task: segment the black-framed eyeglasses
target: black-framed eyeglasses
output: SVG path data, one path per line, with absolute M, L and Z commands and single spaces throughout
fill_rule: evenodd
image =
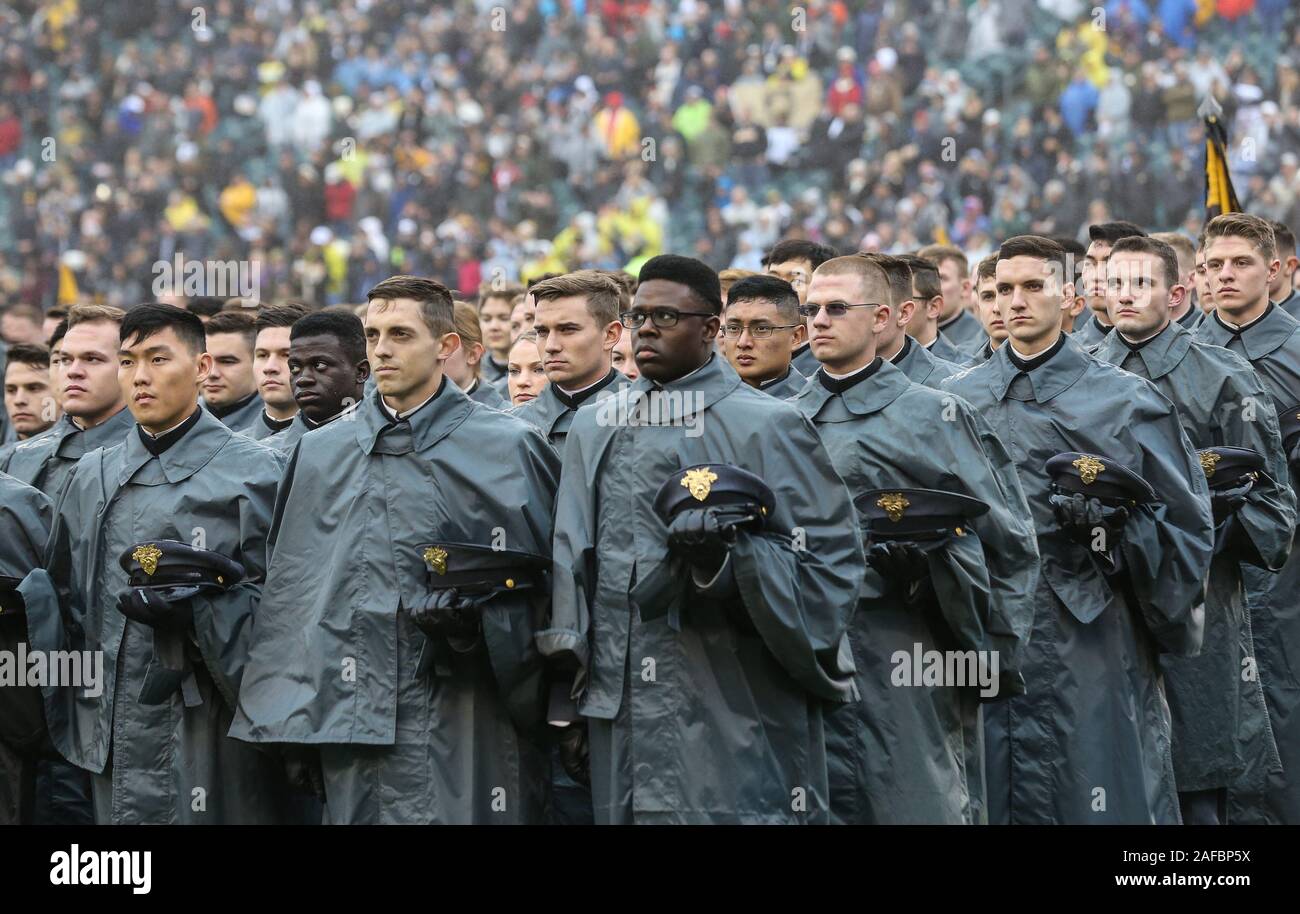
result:
M 747 329 L 753 338 L 758 339 L 770 338 L 775 330 L 794 329 L 803 325 L 799 324 L 785 325 L 774 325 L 767 323 L 760 323 L 742 324 L 738 322 L 724 324 L 721 329 L 723 336 L 739 338 Z
M 684 311 L 668 308 L 655 308 L 650 311 L 630 311 L 622 312 L 619 316 L 620 321 L 624 327 L 634 330 L 640 329 L 645 323 L 647 319 L 651 320 L 655 327 L 662 329 L 671 328 L 677 324 L 681 316 L 717 317 L 715 312 Z
M 799 306 L 799 313 L 806 318 L 815 317 L 823 308 L 829 317 L 834 318 L 842 317 L 851 309 L 877 307 L 882 303 L 860 303 L 852 304 L 835 301 L 823 305 L 807 304 Z

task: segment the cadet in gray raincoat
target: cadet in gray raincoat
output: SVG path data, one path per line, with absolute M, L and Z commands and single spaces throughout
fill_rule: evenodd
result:
M 1204 798 L 1183 797 L 1184 821 L 1193 824 L 1219 824 L 1227 810 L 1219 809 L 1234 784 L 1260 794 L 1266 773 L 1281 769 L 1260 681 L 1254 665 L 1255 650 L 1241 572 L 1242 563 L 1277 571 L 1286 559 L 1295 522 L 1295 498 L 1289 485 L 1277 418 L 1256 372 L 1238 355 L 1201 341 L 1170 317 L 1169 291 L 1178 288 L 1175 251 L 1149 238 L 1127 238 L 1117 241 L 1109 261 L 1111 279 L 1108 301 L 1117 327 L 1097 348 L 1094 356 L 1149 380 L 1174 403 L 1187 438 L 1201 454 L 1207 478 L 1212 480 L 1216 461 L 1206 449 L 1222 446 L 1248 448 L 1264 456 L 1267 470 L 1220 525 L 1205 594 L 1205 633 L 1202 651 L 1196 658 L 1161 657 L 1172 717 L 1174 770 L 1180 795 L 1203 793 Z M 1139 288 L 1137 278 L 1148 277 L 1146 287 Z
M 532 639 L 545 608 L 544 591 L 492 600 L 474 611 L 479 635 L 446 653 L 417 623 L 429 602 L 431 576 L 455 572 L 440 544 L 463 543 L 549 557 L 558 458 L 538 430 L 500 411 L 473 402 L 441 373 L 440 362 L 459 344 L 452 329 L 450 294 L 436 282 L 395 276 L 372 289 L 366 325 L 369 356 L 379 389 L 355 410 L 300 439 L 280 489 L 271 536 L 271 562 L 231 736 L 255 743 L 295 744 L 306 768 L 318 765 L 329 823 L 524 823 L 538 821 L 544 800 L 548 762 L 536 739 L 544 723 L 542 662 Z M 384 399 L 413 404 L 395 412 Z
M 895 651 L 946 649 L 998 651 L 999 670 L 1012 671 L 1020 641 L 1027 637 L 1032 623 L 1034 586 L 1038 571 L 1029 510 L 1006 452 L 997 445 L 995 464 L 983 448 L 994 441 L 983 422 L 963 400 L 912 384 L 893 365 L 881 364 L 874 375 L 839 393 L 813 383 L 792 402 L 814 422 L 838 472 L 853 492 L 892 487 L 924 488 L 969 495 L 991 506 L 970 535 L 927 554 L 938 614 L 930 614 L 903 603 L 898 589 L 871 569 L 850 633 L 861 700 L 828 718 L 828 752 L 831 763 L 832 811 L 837 820 L 861 823 L 953 823 L 978 821 L 983 798 L 969 796 L 964 739 L 981 726 L 978 713 L 979 687 L 973 682 L 967 687 L 898 687 L 892 680 Z M 999 698 L 1001 684 L 996 682 L 985 698 Z
M 0 653 L 16 658 L 22 644 L 28 641 L 21 597 L 15 591 L 15 587 L 31 570 L 40 566 L 51 519 L 50 502 L 40 491 L 0 472 Z M 49 753 L 49 742 L 43 714 L 41 692 L 37 686 L 7 682 L 0 686 L 0 825 L 31 823 L 34 812 L 36 765 L 41 756 Z
M 32 645 L 39 649 L 104 651 L 103 693 L 69 688 L 45 688 L 45 708 L 52 740 L 67 759 L 91 772 L 96 822 L 118 824 L 270 823 L 278 821 L 283 782 L 279 759 L 226 738 L 242 673 L 249 624 L 262 590 L 268 527 L 283 460 L 276 452 L 233 432 L 197 404 L 198 383 L 206 372 L 202 325 L 194 315 L 169 305 L 140 305 L 122 322 L 123 380 L 134 416 L 159 430 L 153 435 L 137 426 L 118 445 L 88 453 L 79 462 L 57 506 L 44 569 L 33 571 L 22 584 Z M 185 630 L 172 632 L 125 617 L 120 601 L 135 594 L 118 559 L 138 544 L 170 539 L 215 552 L 243 565 L 244 580 L 220 594 L 194 596 L 187 603 L 193 619 Z M 175 426 L 170 416 L 189 416 Z
M 1295 656 L 1300 640 L 1300 550 L 1294 546 L 1282 570 L 1275 574 L 1252 566 L 1243 569 L 1258 666 L 1283 771 L 1269 774 L 1263 793 L 1255 792 L 1253 784 L 1245 783 L 1234 789 L 1228 814 L 1231 820 L 1245 824 L 1300 824 L 1300 661 Z M 1267 300 L 1266 284 L 1259 291 L 1263 313 L 1239 326 L 1225 319 L 1216 293 L 1216 310 L 1199 322 L 1196 338 L 1235 353 L 1250 362 L 1272 398 L 1272 407 L 1279 411 L 1300 403 L 1300 321 Z M 1233 268 L 1234 257 L 1213 256 L 1209 247 L 1215 239 L 1207 239 L 1207 267 L 1212 291 L 1217 292 L 1221 283 L 1234 287 L 1233 303 L 1238 306 L 1247 271 Z M 1231 243 L 1244 241 L 1251 222 L 1267 227 L 1263 220 L 1243 214 L 1231 214 L 1230 230 L 1215 236 Z M 1256 271 L 1269 260 L 1247 243 L 1246 250 L 1257 262 L 1249 269 Z M 1223 269 L 1208 268 L 1212 260 Z M 1233 271 L 1229 276 L 1219 276 L 1222 271 Z
M 1015 681 L 1015 655 L 1032 624 L 1034 584 L 1039 570 L 1032 521 L 1010 458 L 987 426 L 962 399 L 912 383 L 900 369 L 874 356 L 877 326 L 889 328 L 888 300 L 900 305 L 907 288 L 900 285 L 892 297 L 883 263 L 845 256 L 825 263 L 813 276 L 807 296 L 815 348 L 828 364 L 792 403 L 813 421 L 838 471 L 856 497 L 872 489 L 915 488 L 938 490 L 976 498 L 990 509 L 973 527 L 925 549 L 912 582 L 869 566 L 861 599 L 850 630 L 860 700 L 828 714 L 827 729 L 833 821 L 850 823 L 974 823 L 984 821 L 982 739 L 979 701 L 1005 697 L 1000 680 Z M 996 656 L 993 681 L 922 685 L 918 669 L 900 685 L 898 651 L 910 663 L 919 644 L 919 652 L 957 650 Z M 849 311 L 831 318 L 820 305 L 840 301 L 882 302 L 872 311 Z M 924 598 L 909 600 L 909 584 L 929 581 Z M 929 355 L 907 337 L 903 350 Z M 896 518 L 925 509 L 902 505 Z
M 572 695 L 589 728 L 592 789 L 596 822 L 771 823 L 826 822 L 828 794 L 822 718 L 824 704 L 856 699 L 846 632 L 864 572 L 851 498 L 811 424 L 792 407 L 746 386 L 714 346 L 722 300 L 716 274 L 694 259 L 661 254 L 643 266 L 634 308 L 624 323 L 635 330 L 632 347 L 642 374 L 627 392 L 578 411 L 568 437 L 556 513 L 552 624 L 537 637 L 544 655 L 576 669 Z M 669 550 L 669 527 L 652 506 L 658 489 L 684 468 L 712 462 L 733 465 L 758 476 L 776 493 L 767 532 L 741 531 L 716 577 L 705 582 Z
M 985 707 L 989 816 L 991 823 L 1177 823 L 1179 814 L 1170 750 L 1170 718 L 1161 683 L 1158 653 L 1194 655 L 1201 647 L 1203 616 L 1197 598 L 1212 555 L 1213 533 L 1206 480 L 1172 405 L 1148 382 L 1093 359 L 1061 334 L 1059 314 L 1072 297 L 1073 286 L 1059 283 L 1065 269 L 1065 251 L 1049 240 L 1025 235 L 1003 243 L 997 265 L 998 302 L 1012 336 L 988 361 L 945 380 L 943 389 L 959 393 L 987 420 L 1014 460 L 1034 518 L 1041 564 L 1033 631 L 1019 661 L 1027 694 Z M 1156 491 L 1156 504 L 1136 506 L 1118 529 L 1103 527 L 1103 557 L 1072 537 L 1091 523 L 1081 518 L 1072 532 L 1051 502 L 1047 459 L 1068 450 L 1104 457 L 1140 476 Z M 1012 343 L 1033 346 L 1034 358 L 1012 360 Z

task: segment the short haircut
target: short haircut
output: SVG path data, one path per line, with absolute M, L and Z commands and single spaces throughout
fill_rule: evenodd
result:
M 1176 253 L 1173 247 L 1166 242 L 1147 236 L 1130 236 L 1117 240 L 1111 252 L 1112 258 L 1116 253 L 1130 252 L 1150 254 L 1159 259 L 1163 266 L 1165 285 L 1170 288 L 1180 283 L 1181 277 Z
M 767 301 L 774 305 L 781 320 L 791 322 L 799 322 L 799 302 L 798 295 L 791 284 L 775 276 L 760 274 L 755 274 L 736 281 L 728 291 L 727 306 L 743 301 Z
M 224 310 L 226 302 L 223 298 L 207 296 L 200 296 L 187 299 L 186 310 L 201 317 L 213 317 Z
M 876 252 L 855 255 L 874 261 L 883 270 L 887 278 L 891 297 L 891 303 L 895 308 L 900 307 L 903 302 L 913 299 L 911 270 L 906 261 L 894 256 Z
M 480 311 L 488 300 L 500 298 L 509 302 L 526 291 L 521 284 L 496 284 L 489 282 L 480 286 L 476 307 Z
M 1115 221 L 1089 225 L 1088 233 L 1090 241 L 1101 241 L 1112 245 L 1119 240 L 1126 237 L 1141 236 L 1146 236 L 1146 232 L 1134 223 L 1123 221 Z
M 1215 239 L 1225 237 L 1239 237 L 1249 241 L 1268 261 L 1277 256 L 1277 245 L 1272 226 L 1269 221 L 1256 216 L 1244 213 L 1229 213 L 1215 217 L 1204 228 L 1206 247 Z
M 1188 273 L 1195 267 L 1196 247 L 1194 242 L 1181 232 L 1162 232 L 1153 233 L 1150 237 L 1167 244 L 1173 248 L 1178 259 L 1180 272 L 1183 272 L 1183 263 L 1188 265 Z
M 1296 238 L 1293 232 L 1286 224 L 1279 221 L 1272 221 L 1271 224 L 1274 234 L 1278 257 L 1284 261 L 1287 257 L 1296 255 Z
M 747 277 L 758 275 L 754 271 L 738 268 L 728 268 L 718 272 L 720 283 L 724 285 L 733 284 Z
M 134 345 L 170 327 L 183 344 L 196 354 L 204 352 L 206 348 L 205 326 L 196 313 L 168 304 L 151 302 L 138 305 L 127 311 L 120 328 L 119 338 L 123 345 Z
M 1042 259 L 1055 266 L 1063 283 L 1074 283 L 1074 278 L 1069 268 L 1067 253 L 1061 246 L 1051 239 L 1043 236 L 1026 234 L 1015 236 L 1002 242 L 998 252 L 998 260 L 1007 259 L 1019 256 L 1027 256 Z
M 716 271 L 698 259 L 674 254 L 662 254 L 651 258 L 643 265 L 639 274 L 639 283 L 643 284 L 650 280 L 661 279 L 681 284 L 690 289 L 694 297 L 714 314 L 720 314 L 722 309 L 721 286 Z
M 48 347 L 52 350 L 58 346 L 68 331 L 68 321 L 66 317 L 58 322 L 51 334 L 47 342 Z
M 67 317 L 69 309 L 66 307 L 57 305 L 46 310 L 44 317 L 48 319 L 63 319 Z
M 17 303 L 4 308 L 2 313 L 8 316 L 20 318 L 27 320 L 39 327 L 44 324 L 45 313 L 40 307 L 27 303 Z
M 38 344 L 20 343 L 9 346 L 6 354 L 5 371 L 9 365 L 18 364 L 23 364 L 36 369 L 48 370 L 50 366 L 50 349 Z
M 772 264 L 798 260 L 809 260 L 811 270 L 815 270 L 824 263 L 838 256 L 838 252 L 833 247 L 804 239 L 785 239 L 778 242 L 766 253 L 761 262 L 765 269 Z
M 251 313 L 243 310 L 221 311 L 212 316 L 206 324 L 206 336 L 222 334 L 238 334 L 244 338 L 250 350 L 254 347 L 256 333 L 254 327 L 255 316 Z
M 928 301 L 942 294 L 939 272 L 937 266 L 916 254 L 903 254 L 898 257 L 908 265 L 912 274 L 911 283 L 920 299 Z
M 890 277 L 879 263 L 863 254 L 853 254 L 833 258 L 814 271 L 823 275 L 853 275 L 857 277 L 864 288 L 870 283 L 878 282 L 884 286 L 886 291 L 890 291 Z
M 620 312 L 629 309 L 633 302 L 637 285 L 637 279 L 628 272 L 620 270 L 601 271 L 619 286 L 620 292 Z
M 959 278 L 964 279 L 969 276 L 969 263 L 964 253 L 959 249 L 951 245 L 933 244 L 921 248 L 917 253 L 921 257 L 933 263 L 937 268 L 947 261 L 953 261 L 957 264 Z
M 996 274 L 996 266 L 998 259 L 998 254 L 994 253 L 982 258 L 979 262 L 976 268 L 976 286 L 980 282 L 986 280 L 995 280 Z
M 529 289 L 536 303 L 562 298 L 582 296 L 586 298 L 587 311 L 602 328 L 618 319 L 621 300 L 620 286 L 607 273 L 593 270 L 580 270 L 541 281 Z
M 72 306 L 67 313 L 67 330 L 82 324 L 104 322 L 120 325 L 125 316 L 125 310 L 116 307 L 105 305 L 86 304 Z
M 284 304 L 280 305 L 269 305 L 262 308 L 256 316 L 254 322 L 254 330 L 255 336 L 264 329 L 290 327 L 309 312 L 306 306 L 295 304 Z
M 533 277 L 527 281 L 525 291 L 530 293 L 534 286 L 542 282 L 565 275 L 557 272 L 546 272 Z
M 431 279 L 406 275 L 397 275 L 382 281 L 367 292 L 367 302 L 379 301 L 392 301 L 404 298 L 413 300 L 418 304 L 421 318 L 434 336 L 439 337 L 454 331 L 452 296 L 447 287 Z
M 346 358 L 356 365 L 367 358 L 367 349 L 363 322 L 353 314 L 339 311 L 315 311 L 303 315 L 290 326 L 290 341 L 313 336 L 330 336 L 336 339 Z
M 1068 263 L 1072 270 L 1071 277 L 1076 281 L 1081 273 L 1086 257 L 1086 247 L 1076 238 L 1072 236 L 1054 235 L 1049 237 L 1065 250 Z

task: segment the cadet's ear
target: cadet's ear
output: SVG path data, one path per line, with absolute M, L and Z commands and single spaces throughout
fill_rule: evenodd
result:
M 885 331 L 893 317 L 893 309 L 891 305 L 881 303 L 875 309 L 875 317 L 872 328 L 872 333 L 877 335 Z
M 908 298 L 897 308 L 897 322 L 899 327 L 906 327 L 913 317 L 916 309 L 916 300 Z
M 1075 295 L 1075 283 L 1071 282 L 1063 283 L 1062 289 L 1061 310 L 1066 311 L 1070 310 L 1073 306 Z
M 930 299 L 927 305 L 927 320 L 937 320 L 942 313 L 945 301 L 941 294 Z
M 443 361 L 452 355 L 461 346 L 461 340 L 459 336 L 456 332 L 452 331 L 445 334 L 441 337 L 439 343 L 438 360 Z
M 211 373 L 214 363 L 213 357 L 207 351 L 200 353 L 196 364 L 198 381 L 201 382 Z
M 363 385 L 370 376 L 371 372 L 371 368 L 368 359 L 364 359 L 355 365 L 355 373 L 356 383 Z
M 1168 303 L 1171 310 L 1175 310 L 1179 308 L 1183 305 L 1187 298 L 1188 293 L 1187 288 L 1181 283 L 1175 285 L 1169 290 Z
M 620 321 L 616 320 L 606 325 L 604 332 L 604 337 L 602 345 L 603 351 L 610 352 L 618 343 L 621 338 L 623 327 Z
M 808 337 L 807 324 L 801 320 L 796 328 L 792 338 L 792 343 L 791 348 L 792 352 L 804 343 Z
M 721 324 L 721 315 L 714 315 L 707 318 L 703 323 L 704 340 L 711 342 L 717 338 Z

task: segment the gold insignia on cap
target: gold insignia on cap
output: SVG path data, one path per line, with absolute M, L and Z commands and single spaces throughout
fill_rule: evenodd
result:
M 686 471 L 681 481 L 681 485 L 687 488 L 692 497 L 699 501 L 705 500 L 711 491 L 711 485 L 720 478 L 709 467 L 703 467 Z
M 1106 467 L 1095 457 L 1084 455 L 1071 463 L 1079 471 L 1082 482 L 1089 485 L 1095 482 L 1099 474 L 1105 471 Z
M 889 519 L 893 522 L 900 521 L 910 503 L 902 493 L 885 493 L 877 500 L 876 505 L 884 509 Z
M 447 568 L 446 562 L 448 555 L 447 551 L 437 546 L 430 546 L 424 550 L 423 557 L 425 561 L 436 574 L 445 575 Z
M 1216 470 L 1217 464 L 1221 459 L 1222 455 L 1212 450 L 1198 452 L 1198 455 L 1201 467 L 1207 479 L 1213 476 Z
M 155 544 L 144 544 L 136 548 L 132 553 L 132 559 L 139 563 L 144 572 L 151 577 L 156 572 L 159 560 L 162 556 L 162 552 Z

